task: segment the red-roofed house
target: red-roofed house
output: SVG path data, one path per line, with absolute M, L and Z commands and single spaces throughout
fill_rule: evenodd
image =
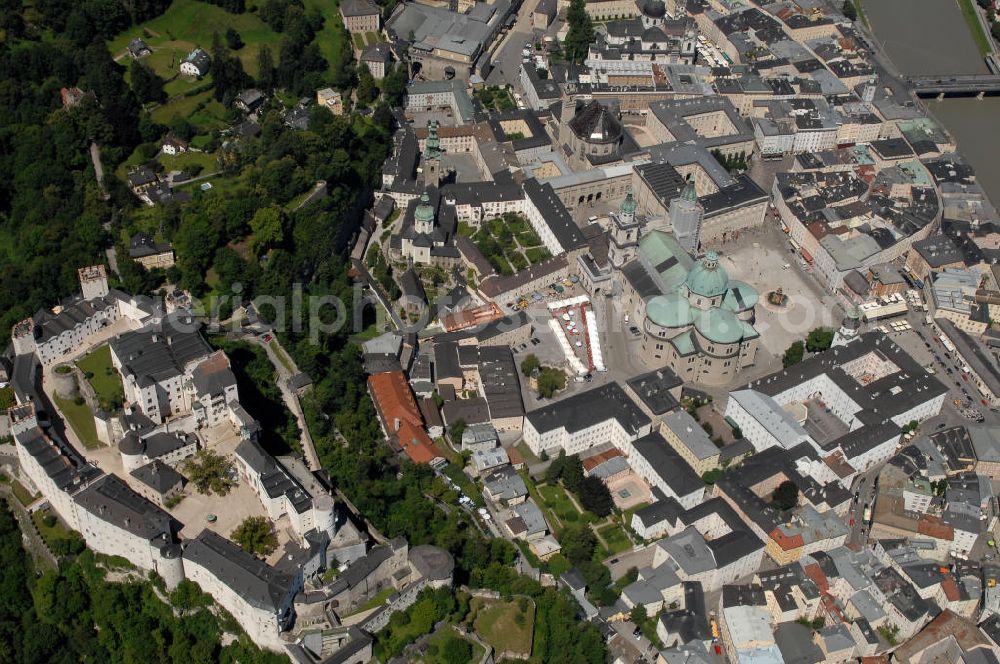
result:
M 435 459 L 444 458 L 423 427 L 423 420 L 419 408 L 404 374 L 400 370 L 376 374 L 369 377 L 368 382 L 369 390 L 375 404 L 384 431 L 391 445 L 396 449 L 403 452 L 415 463 L 432 463 Z

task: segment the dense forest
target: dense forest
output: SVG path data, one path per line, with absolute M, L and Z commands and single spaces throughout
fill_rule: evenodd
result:
M 211 599 L 201 593 L 194 584 L 183 584 L 164 601 L 161 591 L 150 581 L 108 582 L 103 565 L 92 553 L 86 552 L 60 569 L 34 575 L 29 557 L 22 547 L 20 530 L 6 504 L 0 502 L 0 661 L 30 664 L 68 664 L 77 662 L 190 664 L 216 662 L 250 664 L 276 664 L 287 661 L 285 657 L 259 650 L 244 634 L 224 648 L 220 641 L 222 631 L 239 632 L 235 622 L 226 614 L 217 615 L 210 610 Z

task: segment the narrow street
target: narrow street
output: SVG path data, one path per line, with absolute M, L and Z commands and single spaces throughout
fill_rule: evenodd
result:
M 512 29 L 508 32 L 495 51 L 492 59 L 493 67 L 486 80 L 487 85 L 494 86 L 502 86 L 509 83 L 516 89 L 520 87 L 517 83 L 519 70 L 521 65 L 521 51 L 525 42 L 534 40 L 533 19 L 532 15 L 540 0 L 525 0 L 518 13 L 516 22 Z
M 281 346 L 276 337 L 272 337 L 268 342 L 263 341 L 257 334 L 247 334 L 242 338 L 264 349 L 269 360 L 276 370 L 278 378 L 277 383 L 286 406 L 296 419 L 300 432 L 300 442 L 305 459 L 311 470 L 316 470 L 322 467 L 298 397 L 290 387 L 288 382 L 295 375 L 299 373 L 293 359 Z

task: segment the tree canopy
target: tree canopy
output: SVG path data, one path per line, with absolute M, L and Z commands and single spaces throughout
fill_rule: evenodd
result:
M 806 349 L 812 353 L 825 351 L 831 347 L 836 332 L 832 328 L 824 327 L 819 327 L 812 330 L 808 335 L 806 341 Z
M 786 480 L 781 483 L 774 491 L 772 497 L 772 502 L 777 509 L 784 510 L 790 510 L 798 504 L 799 489 L 793 482 Z
M 240 524 L 231 534 L 231 539 L 247 552 L 258 555 L 265 556 L 273 552 L 277 546 L 277 539 L 269 519 L 262 516 L 250 516 L 243 520 Z
M 786 368 L 792 366 L 801 362 L 804 356 L 805 346 L 802 341 L 794 341 L 789 347 L 783 356 L 782 361 L 784 367 Z
M 0 654 L 0 661 L 30 664 L 82 662 L 187 664 L 217 662 L 252 664 L 278 664 L 287 660 L 284 656 L 260 650 L 242 632 L 226 647 L 221 644 L 223 629 L 221 621 L 209 608 L 211 601 L 192 581 L 184 582 L 169 596 L 184 603 L 174 605 L 187 611 L 176 616 L 172 607 L 161 601 L 149 582 L 133 580 L 122 584 L 106 581 L 103 559 L 88 551 L 56 570 L 45 571 L 36 577 L 27 554 L 21 546 L 21 533 L 6 505 L 0 500 Z
M 586 0 L 571 0 L 566 16 L 569 28 L 563 45 L 567 59 L 573 62 L 582 63 L 588 52 L 590 45 L 594 40 L 595 35 L 592 21 L 586 10 Z

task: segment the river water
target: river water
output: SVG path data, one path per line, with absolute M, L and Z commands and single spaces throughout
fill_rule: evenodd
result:
M 984 73 L 989 72 L 955 0 L 863 0 L 863 5 L 875 36 L 898 70 L 904 74 Z M 1000 166 L 995 159 L 1000 152 L 1000 97 L 988 97 L 982 100 L 971 98 L 949 98 L 941 101 L 925 100 L 926 107 L 949 131 L 957 141 L 960 153 L 976 170 L 978 180 L 994 203 L 1000 202 Z

